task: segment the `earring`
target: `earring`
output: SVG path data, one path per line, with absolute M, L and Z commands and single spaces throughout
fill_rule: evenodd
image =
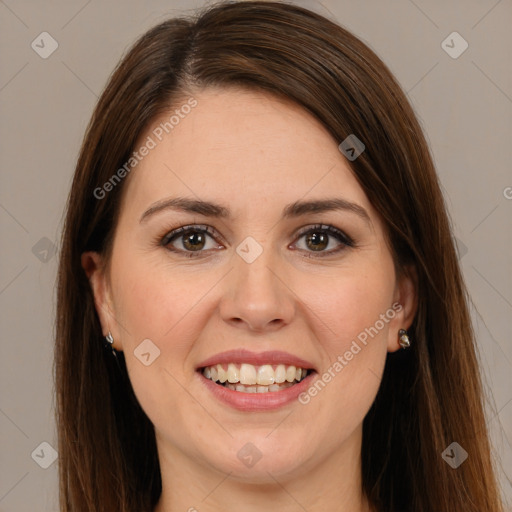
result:
M 409 348 L 411 344 L 409 336 L 407 335 L 407 331 L 403 329 L 400 329 L 398 334 L 399 336 L 399 345 L 404 349 Z
M 106 337 L 105 338 L 106 343 L 108 343 L 104 346 L 109 347 L 109 345 L 111 349 L 114 356 L 117 358 L 116 352 L 113 346 L 114 340 L 113 336 L 110 331 L 109 331 Z

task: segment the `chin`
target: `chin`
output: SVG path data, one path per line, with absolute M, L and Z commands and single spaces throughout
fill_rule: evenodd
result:
M 307 471 L 305 463 L 304 442 L 298 440 L 294 441 L 292 437 L 288 436 L 286 444 L 282 441 L 285 436 L 267 437 L 271 429 L 259 435 L 249 435 L 243 436 L 243 440 L 236 440 L 230 439 L 230 446 L 225 446 L 226 449 L 222 451 L 216 450 L 212 453 L 204 454 L 207 467 L 213 467 L 223 474 L 231 474 L 231 479 L 250 484 L 275 484 L 276 480 L 286 479 L 288 477 L 296 477 Z

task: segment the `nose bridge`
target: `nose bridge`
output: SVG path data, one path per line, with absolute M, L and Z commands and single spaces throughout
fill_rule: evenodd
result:
M 247 237 L 237 248 L 233 260 L 234 268 L 229 277 L 229 293 L 227 293 L 221 310 L 224 320 L 234 323 L 242 324 L 253 330 L 262 330 L 289 323 L 293 315 L 294 310 L 292 293 L 284 284 L 285 279 L 279 275 L 283 267 L 279 263 L 279 259 L 268 245 L 264 247 L 253 238 Z

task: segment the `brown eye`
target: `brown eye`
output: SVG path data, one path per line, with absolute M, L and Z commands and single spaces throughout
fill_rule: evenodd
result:
M 348 247 L 355 247 L 355 242 L 347 235 L 335 227 L 327 225 L 317 225 L 306 229 L 299 233 L 297 241 L 293 245 L 305 253 L 305 256 L 312 256 L 312 253 L 318 253 L 318 256 L 325 256 L 340 252 Z
M 329 238 L 327 234 L 315 232 L 310 234 L 306 237 L 306 245 L 314 251 L 322 251 L 328 246 Z
M 167 234 L 161 241 L 161 245 L 174 252 L 181 253 L 185 255 L 190 256 L 194 254 L 200 255 L 207 252 L 210 249 L 219 249 L 223 247 L 217 243 L 212 232 L 214 230 L 208 226 L 201 227 L 185 226 L 174 230 Z
M 200 232 L 195 231 L 190 231 L 186 234 L 182 235 L 182 243 L 184 247 L 188 250 L 195 251 L 203 249 L 206 242 L 204 234 Z

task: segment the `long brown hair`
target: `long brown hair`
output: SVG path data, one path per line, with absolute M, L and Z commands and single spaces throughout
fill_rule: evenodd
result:
M 83 251 L 97 251 L 107 256 L 118 216 L 125 178 L 100 200 L 95 193 L 129 158 L 136 142 L 150 122 L 192 91 L 207 87 L 240 86 L 269 92 L 297 103 L 318 119 L 338 143 L 353 133 L 367 146 L 364 152 L 350 164 L 355 176 L 383 220 L 398 271 L 412 264 L 417 274 L 418 311 L 409 332 L 414 342 L 409 350 L 389 354 L 378 396 L 364 421 L 362 454 L 363 490 L 373 505 L 383 512 L 461 512 L 498 512 L 503 510 L 494 472 L 483 408 L 483 393 L 465 289 L 454 246 L 449 220 L 429 149 L 409 103 L 389 70 L 367 46 L 342 27 L 308 10 L 279 2 L 247 1 L 216 4 L 192 18 L 171 19 L 151 29 L 139 39 L 117 67 L 100 98 L 89 125 L 78 160 L 68 203 L 59 268 L 55 363 L 60 464 L 61 512 L 151 512 L 161 494 L 161 480 L 153 426 L 135 399 L 122 352 L 117 361 L 102 347 L 102 333 L 89 283 L 79 261 Z M 455 440 L 470 454 L 468 460 L 453 470 L 440 455 Z

